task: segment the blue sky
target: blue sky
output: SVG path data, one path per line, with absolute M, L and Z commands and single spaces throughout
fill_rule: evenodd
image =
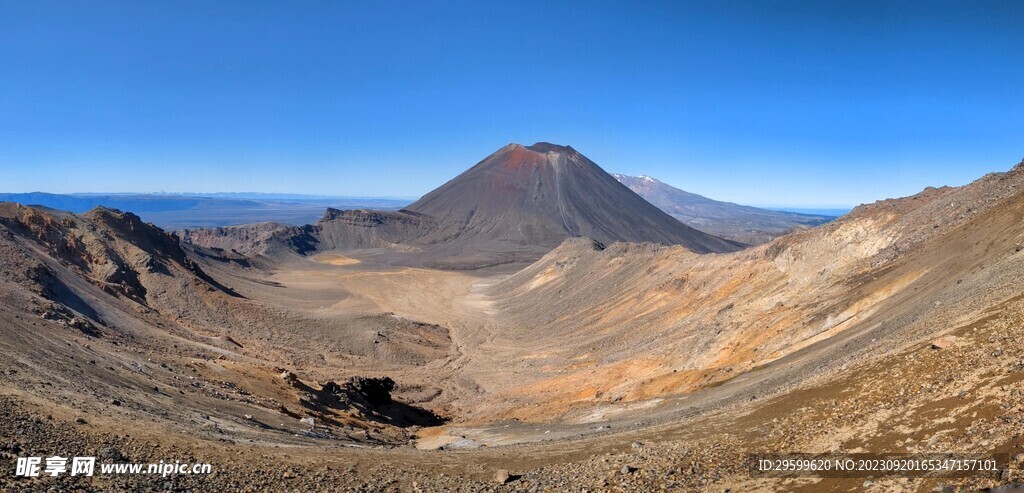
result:
M 715 198 L 756 205 L 819 206 L 847 205 L 914 193 L 929 185 L 961 185 L 988 172 L 1007 169 L 1024 157 L 1024 2 L 750 2 L 498 2 L 21 2 L 0 0 L 0 192 L 249 191 L 370 196 L 419 196 L 508 143 L 547 141 L 574 146 L 608 171 L 650 175 L 681 188 Z

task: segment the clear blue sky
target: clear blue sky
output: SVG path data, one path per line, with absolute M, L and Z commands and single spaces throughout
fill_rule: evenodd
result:
M 758 205 L 819 206 L 852 204 L 913 193 L 928 185 L 962 184 L 991 171 L 1007 169 L 1024 156 L 1024 2 L 716 1 L 688 2 L 499 2 L 238 2 L 186 1 L 66 2 L 0 0 L 0 192 L 165 191 L 250 191 L 371 196 L 419 196 L 508 143 L 546 141 L 574 146 L 609 171 L 647 175 L 713 198 Z

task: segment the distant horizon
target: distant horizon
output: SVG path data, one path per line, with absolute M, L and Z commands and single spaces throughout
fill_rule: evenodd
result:
M 326 195 L 307 193 L 247 191 L 222 191 L 204 192 L 176 191 L 66 192 L 53 192 L 38 190 L 27 192 L 7 192 L 0 190 L 0 194 L 31 194 L 35 193 L 84 197 L 113 196 L 172 196 L 202 198 L 228 198 L 247 199 L 328 201 L 336 199 L 351 200 L 407 201 L 411 204 L 430 191 L 418 196 L 376 195 Z M 697 191 L 686 189 L 652 175 L 640 173 L 635 175 L 605 170 L 611 175 L 621 175 L 641 178 L 647 177 L 683 191 L 696 194 L 712 200 L 776 211 L 840 216 L 861 205 L 868 204 L 878 201 L 903 198 L 914 195 L 928 188 L 940 188 L 946 186 L 962 186 L 981 178 L 984 174 L 959 184 L 930 184 L 904 195 L 887 197 L 880 197 L 870 201 L 849 204 L 835 203 L 809 204 L 761 203 L 722 199 Z M 1010 169 L 995 170 L 987 172 L 1002 172 Z
M 195 198 L 218 198 L 242 200 L 251 199 L 313 201 L 326 201 L 338 199 L 352 200 L 407 201 L 411 204 L 423 196 L 409 197 L 396 196 L 346 195 L 321 195 L 298 193 L 245 191 L 241 192 L 171 192 L 163 191 L 153 192 L 137 191 L 115 192 L 76 192 L 60 193 L 35 190 L 27 192 L 16 192 L 0 191 L 0 195 L 46 194 L 79 197 L 98 197 L 109 196 L 113 197 L 140 196 Z M 825 204 L 815 205 L 757 204 L 753 203 L 733 202 L 742 205 L 770 210 L 809 213 L 820 213 L 820 211 L 848 211 L 862 204 Z M 710 199 L 722 202 L 732 202 L 720 200 L 697 193 Z M 665 184 L 676 187 L 669 183 Z
M 567 2 L 508 1 L 431 3 L 400 1 L 395 3 L 257 4 L 242 1 L 152 3 L 101 0 L 101 5 L 44 0 L 0 3 L 0 96 L 0 188 L 68 194 L 75 190 L 251 190 L 331 196 L 422 196 L 510 142 L 568 144 L 604 168 L 630 175 L 648 174 L 682 189 L 726 202 L 814 207 L 823 204 L 857 204 L 910 195 L 930 186 L 962 185 L 989 172 L 1009 169 L 1024 153 L 1018 126 L 1024 114 L 1024 2 L 741 1 Z
M 371 199 L 394 200 L 416 200 L 420 197 L 415 197 L 380 195 L 326 195 L 302 193 L 281 192 L 235 191 L 228 192 L 222 191 L 206 192 L 172 191 L 157 191 L 147 192 L 143 191 L 103 192 L 76 192 L 60 193 L 37 190 L 30 192 L 0 192 L 9 194 L 30 193 L 46 193 L 60 195 L 91 197 L 102 196 L 148 195 L 157 196 L 217 197 L 231 196 L 242 198 L 254 197 L 279 198 L 294 197 L 298 199 L 307 198 L 311 200 L 330 199 Z
M 284 191 L 255 191 L 251 190 L 198 192 L 194 191 L 125 191 L 85 192 L 78 191 L 68 192 L 37 190 L 29 192 L 0 190 L 0 194 L 18 194 L 43 193 L 72 196 L 115 196 L 134 195 L 210 197 L 219 196 L 232 196 L 254 198 L 258 196 L 282 198 L 292 198 L 298 200 L 363 199 L 396 200 L 407 200 L 413 203 L 431 190 L 426 190 L 422 194 L 413 196 L 391 195 L 361 195 L 308 193 Z M 704 192 L 692 190 L 672 183 L 657 176 L 640 172 L 635 174 L 606 170 L 611 176 L 616 174 L 637 177 L 649 177 L 678 189 L 714 200 L 770 210 L 810 213 L 819 213 L 813 211 L 849 211 L 858 206 L 883 200 L 896 199 L 911 196 L 929 188 L 940 188 L 946 186 L 958 187 L 968 184 L 989 173 L 1007 171 L 1014 165 L 1010 165 L 1000 169 L 993 169 L 955 183 L 927 183 L 919 189 L 906 191 L 903 195 L 882 196 L 856 203 L 807 203 L 797 202 L 790 204 L 775 202 L 760 202 L 720 198 Z M 443 180 L 437 184 L 438 187 L 449 180 Z M 451 179 L 458 175 L 461 171 L 447 178 Z M 1013 163 L 1024 162 L 1023 158 Z

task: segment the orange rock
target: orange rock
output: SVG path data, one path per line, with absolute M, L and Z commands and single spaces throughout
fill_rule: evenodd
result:
M 932 342 L 931 348 L 937 350 L 949 348 L 955 344 L 957 340 L 957 336 L 947 335 L 937 339 Z

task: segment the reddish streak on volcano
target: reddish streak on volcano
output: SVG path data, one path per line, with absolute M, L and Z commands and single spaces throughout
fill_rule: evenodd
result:
M 546 158 L 544 154 L 532 150 L 520 145 L 515 145 L 508 153 L 508 155 L 503 164 L 505 168 L 511 169 L 515 169 L 523 167 L 536 167 L 546 162 Z

